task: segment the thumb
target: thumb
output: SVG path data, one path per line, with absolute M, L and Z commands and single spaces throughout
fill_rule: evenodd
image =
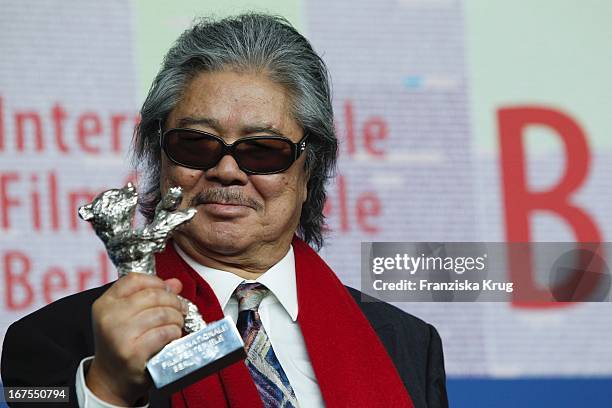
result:
M 165 284 L 167 289 L 172 292 L 176 294 L 179 294 L 182 290 L 183 285 L 182 285 L 181 281 L 175 278 L 171 278 L 164 281 Z

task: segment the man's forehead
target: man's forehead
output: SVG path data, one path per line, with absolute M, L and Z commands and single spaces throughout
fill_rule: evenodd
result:
M 207 131 L 214 131 L 221 135 L 225 134 L 238 136 L 252 134 L 260 132 L 273 135 L 298 136 L 298 141 L 302 131 L 293 114 L 291 99 L 285 88 L 259 73 L 240 73 L 225 70 L 213 72 L 204 72 L 198 75 L 189 82 L 178 103 L 171 113 L 166 127 L 189 127 Z
M 199 127 L 208 127 L 213 129 L 218 132 L 222 132 L 225 130 L 223 124 L 218 120 L 219 119 L 201 116 L 183 116 L 176 118 L 175 126 L 180 128 Z M 285 134 L 273 124 L 262 120 L 250 120 L 241 124 L 240 129 L 241 133 L 253 133 L 264 132 L 281 136 Z

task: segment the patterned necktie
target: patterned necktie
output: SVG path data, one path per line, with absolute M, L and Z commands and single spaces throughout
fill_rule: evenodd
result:
M 237 327 L 244 341 L 247 354 L 247 366 L 254 381 L 264 404 L 265 408 L 278 407 L 297 407 L 298 405 L 295 394 L 282 367 L 275 354 L 269 338 L 262 325 L 258 309 L 260 303 L 270 290 L 259 283 L 243 283 L 234 291 L 239 302 L 239 311 Z

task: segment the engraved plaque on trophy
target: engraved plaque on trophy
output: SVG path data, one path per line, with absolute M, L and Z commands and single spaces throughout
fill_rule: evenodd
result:
M 116 267 L 121 277 L 131 272 L 135 272 L 155 275 L 155 262 L 154 253 L 162 251 L 173 230 L 180 225 L 191 220 L 197 211 L 195 208 L 177 209 L 182 199 L 182 190 L 179 186 L 171 188 L 158 204 L 152 222 L 139 229 L 132 229 L 132 222 L 137 202 L 136 188 L 129 182 L 125 187 L 106 191 L 98 195 L 90 204 L 80 207 L 78 213 L 81 218 L 91 223 L 96 233 L 104 243 L 111 260 Z M 172 393 L 204 377 L 246 357 L 243 341 L 231 317 L 226 317 L 216 322 L 206 323 L 195 305 L 188 300 L 179 296 L 180 300 L 185 304 L 188 311 L 185 317 L 184 330 L 187 335 L 168 344 L 147 362 L 147 369 L 156 388 L 167 393 Z

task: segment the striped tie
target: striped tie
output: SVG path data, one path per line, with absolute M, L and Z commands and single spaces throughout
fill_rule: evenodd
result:
M 268 336 L 263 328 L 258 310 L 259 305 L 264 297 L 268 294 L 269 290 L 259 283 L 243 283 L 236 289 L 235 294 L 239 302 L 239 311 L 237 327 L 244 341 L 247 354 L 247 366 L 254 381 L 264 404 L 265 408 L 278 407 L 298 407 L 297 401 L 293 390 L 284 371 L 275 354 Z

